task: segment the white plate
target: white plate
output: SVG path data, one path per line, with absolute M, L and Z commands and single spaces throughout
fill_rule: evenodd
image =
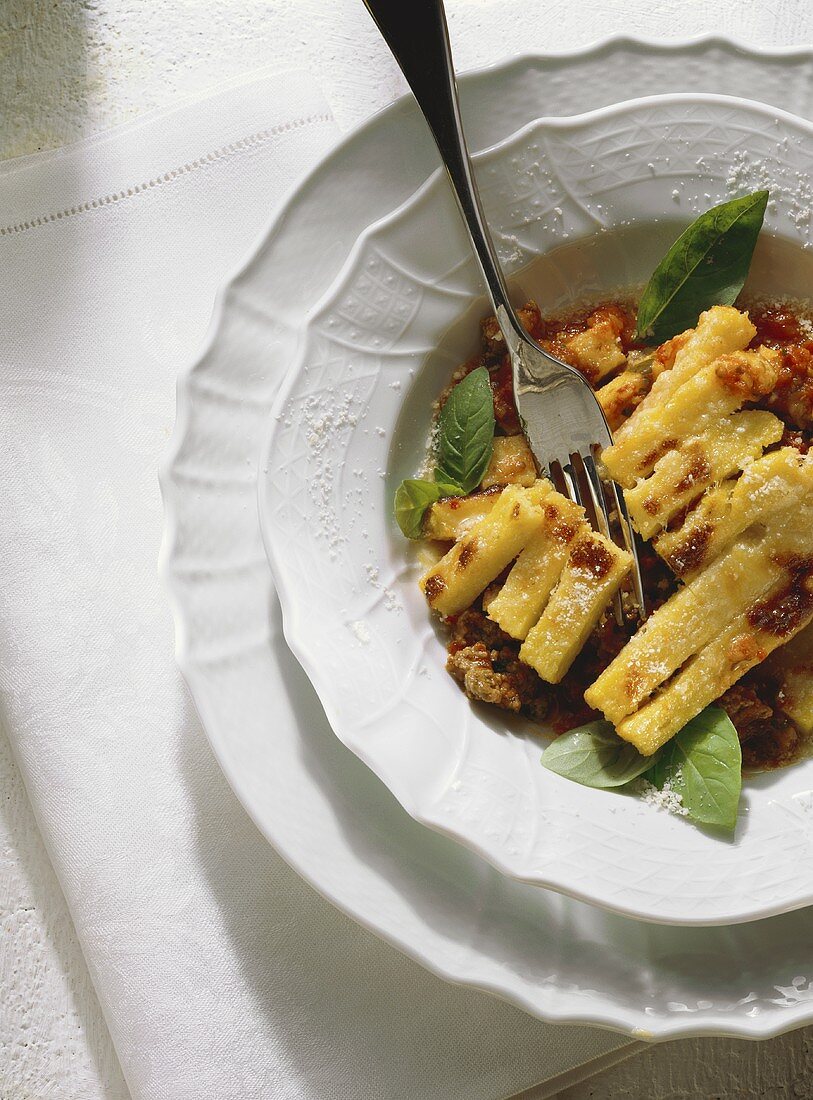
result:
M 208 352 L 179 385 L 179 420 L 162 481 L 168 515 L 162 567 L 176 613 L 178 656 L 218 758 L 238 795 L 266 836 L 305 877 L 341 908 L 444 977 L 493 990 L 547 1020 L 601 1024 L 645 1038 L 704 1033 L 767 1037 L 813 1020 L 813 975 L 807 914 L 799 913 L 729 930 L 673 929 L 643 924 L 503 879 L 470 853 L 416 825 L 360 763 L 334 739 L 308 683 L 281 640 L 279 617 L 255 515 L 255 457 L 282 365 L 294 354 L 297 324 L 339 269 L 360 229 L 401 202 L 431 169 L 433 150 L 403 101 L 348 139 L 301 187 L 273 225 L 256 256 L 219 305 Z M 666 47 L 620 41 L 561 59 L 529 58 L 461 80 L 473 146 L 487 145 L 544 112 L 585 110 L 615 99 L 618 68 L 627 73 L 626 92 L 641 95 L 714 74 L 716 89 L 810 110 L 812 58 L 808 51 L 786 51 L 767 57 L 714 40 Z M 220 336 L 232 311 L 249 312 L 259 304 L 266 343 L 236 357 Z M 311 232 L 331 200 L 337 177 L 342 179 L 346 221 L 341 240 L 327 254 Z M 383 169 L 373 193 L 358 186 L 397 149 L 407 126 L 413 125 L 412 153 L 397 176 Z
M 479 345 L 478 318 L 487 312 L 472 254 L 444 177 L 438 173 L 393 215 L 362 233 L 345 267 L 307 324 L 298 365 L 286 379 L 272 419 L 260 479 L 261 524 L 283 609 L 286 637 L 308 673 L 337 735 L 378 774 L 414 818 L 469 845 L 506 874 L 644 919 L 675 923 L 731 923 L 787 911 L 813 901 L 813 864 L 807 858 L 813 838 L 813 760 L 748 782 L 733 843 L 633 798 L 573 784 L 539 766 L 540 742 L 533 724 L 507 723 L 503 713 L 472 705 L 444 670 L 445 654 L 416 583 L 422 567 L 393 522 L 392 501 L 396 486 L 423 464 L 432 404 L 456 365 L 466 360 Z M 812 206 L 813 127 L 775 109 L 730 98 L 686 95 L 640 100 L 579 117 L 533 124 L 477 159 L 485 210 L 508 271 L 519 271 L 517 301 L 533 296 L 555 314 L 572 302 L 643 282 L 682 226 L 699 211 L 734 194 L 770 185 L 772 197 L 763 237 L 761 281 L 752 279 L 752 289 L 800 295 L 813 283 L 813 265 L 806 263 L 811 219 L 798 216 Z M 773 254 L 769 234 L 799 246 Z

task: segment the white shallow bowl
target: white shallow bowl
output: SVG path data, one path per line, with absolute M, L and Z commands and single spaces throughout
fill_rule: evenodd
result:
M 257 453 L 273 396 L 298 344 L 298 327 L 339 270 L 361 229 L 405 200 L 436 164 L 434 149 L 412 104 L 403 99 L 350 136 L 305 180 L 275 218 L 251 261 L 221 296 L 205 353 L 179 380 L 179 418 L 161 478 L 167 519 L 161 566 L 176 618 L 178 659 L 215 752 L 233 788 L 265 836 L 303 876 L 335 904 L 442 977 L 497 993 L 547 1021 L 596 1024 L 646 1039 L 715 1033 L 760 1039 L 813 1021 L 813 966 L 807 910 L 731 928 L 679 928 L 644 924 L 505 878 L 465 849 L 415 824 L 367 769 L 332 734 L 317 699 L 282 639 L 279 611 L 262 545 L 256 508 Z M 638 95 L 703 86 L 813 114 L 813 54 L 806 48 L 761 53 L 718 38 L 655 44 L 621 38 L 576 53 L 528 57 L 460 78 L 468 135 L 473 148 L 484 148 L 542 114 L 572 114 L 613 102 L 618 96 L 618 72 L 625 72 L 625 95 Z M 410 157 L 398 161 L 405 133 L 410 136 Z
M 393 215 L 367 230 L 306 328 L 301 354 L 275 406 L 260 476 L 261 525 L 284 613 L 286 638 L 305 668 L 340 739 L 367 763 L 415 819 L 468 845 L 507 875 L 647 920 L 687 924 L 720 924 L 754 919 L 806 905 L 813 901 L 813 760 L 747 782 L 734 841 L 711 836 L 632 797 L 581 787 L 540 768 L 537 730 L 468 701 L 443 669 L 445 654 L 415 583 L 421 567 L 391 518 L 396 484 L 420 467 L 432 405 L 452 369 L 477 348 L 477 321 L 485 312 L 473 261 L 444 180 L 437 174 Z M 634 101 L 577 118 L 535 122 L 484 155 L 477 167 L 484 203 L 506 267 L 520 274 L 518 301 L 530 294 L 552 312 L 587 295 L 601 296 L 644 280 L 681 224 L 716 201 L 762 186 L 772 187 L 765 237 L 752 289 L 803 294 L 812 270 L 802 247 L 809 244 L 811 126 L 755 103 L 722 97 L 679 95 Z

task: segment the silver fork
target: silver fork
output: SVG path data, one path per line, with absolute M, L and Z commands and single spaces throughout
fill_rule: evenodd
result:
M 592 521 L 605 536 L 614 537 L 610 514 L 614 510 L 622 540 L 633 559 L 632 590 L 639 617 L 643 619 L 646 613 L 639 558 L 635 540 L 621 488 L 614 482 L 603 483 L 597 458 L 612 441 L 610 429 L 592 389 L 579 372 L 542 350 L 523 328 L 512 305 L 481 206 L 461 122 L 457 89 L 442 0 L 363 0 L 400 67 L 431 130 L 450 181 L 510 355 L 516 404 L 525 435 L 540 469 L 576 503 L 584 505 L 586 489 Z M 623 621 L 621 601 L 616 599 L 616 619 Z

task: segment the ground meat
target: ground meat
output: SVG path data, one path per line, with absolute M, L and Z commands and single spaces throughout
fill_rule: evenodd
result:
M 792 763 L 798 756 L 802 745 L 801 735 L 786 716 L 777 714 L 774 718 L 762 725 L 757 733 L 742 744 L 743 767 L 760 770 L 780 768 Z
M 472 607 L 453 620 L 451 638 L 448 649 L 447 669 L 454 678 L 460 682 L 468 696 L 538 720 L 544 718 L 548 709 L 548 696 L 547 687 L 530 667 L 518 660 L 519 643 L 509 637 L 478 608 Z
M 758 724 L 762 724 L 773 717 L 773 708 L 761 699 L 753 686 L 743 682 L 739 682 L 734 685 L 721 697 L 720 702 L 737 728 L 742 740 L 746 740 L 755 733 Z
M 495 316 L 489 316 L 482 322 L 481 329 L 483 344 L 483 352 L 487 365 L 496 365 L 506 354 L 507 350 L 503 336 Z M 524 328 L 534 339 L 539 340 L 544 337 L 545 329 L 538 306 L 530 300 L 526 305 L 517 310 L 517 315 Z
M 520 433 L 521 427 L 514 400 L 512 367 L 507 353 L 498 367 L 491 370 L 490 375 L 491 386 L 494 403 L 494 412 L 497 425 L 504 435 L 515 435 Z
M 790 428 L 786 426 L 780 441 L 780 447 L 792 447 L 804 455 L 808 454 L 811 448 L 811 440 L 810 435 L 801 430 Z
M 448 621 L 451 628 L 451 635 L 448 647 L 450 654 L 462 648 L 482 643 L 489 649 L 499 649 L 510 641 L 509 637 L 501 630 L 499 626 L 486 616 L 478 606 L 472 606 Z
M 463 684 L 466 693 L 469 697 L 493 704 L 514 712 L 519 712 L 522 704 L 518 690 L 509 677 L 495 670 L 491 653 L 481 642 L 472 646 L 466 647 L 450 655 L 447 661 L 447 669 L 453 677 Z
M 728 714 L 737 731 L 741 743 L 744 767 L 765 769 L 781 767 L 789 763 L 796 757 L 801 746 L 801 737 L 792 723 L 776 704 L 780 685 L 759 666 L 724 693 L 719 702 Z

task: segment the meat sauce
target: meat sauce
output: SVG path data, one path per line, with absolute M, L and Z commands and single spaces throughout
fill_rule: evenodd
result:
M 484 613 L 480 602 L 450 621 L 447 668 L 470 696 L 544 722 L 559 733 L 602 716 L 586 705 L 583 693 L 624 646 L 629 637 L 609 614 L 596 629 L 559 685 L 547 684 L 518 659 L 520 643 L 506 635 Z M 786 424 L 781 444 L 808 453 L 813 437 L 813 325 L 808 318 L 784 305 L 752 305 L 748 312 L 757 330 L 752 347 L 764 344 L 779 350 L 781 357 L 779 382 L 772 392 L 749 406 L 770 410 Z M 739 731 L 745 767 L 772 768 L 792 762 L 802 745 L 799 733 L 781 709 L 782 684 L 759 664 L 719 699 Z M 600 320 L 611 325 L 625 355 L 642 350 L 635 340 L 635 302 L 611 300 L 595 308 L 545 320 L 532 302 L 519 311 L 524 327 L 545 350 L 579 368 L 569 352 L 566 342 Z M 514 403 L 510 360 L 495 318 L 490 317 L 482 324 L 482 350 L 456 372 L 448 389 L 478 365 L 489 368 L 498 433 L 518 434 L 520 427 Z M 805 584 L 792 583 L 771 605 L 752 609 L 755 628 L 790 633 L 813 599 L 808 586 L 813 566 L 805 561 Z M 653 611 L 675 591 L 678 583 L 665 564 L 647 544 L 643 545 L 641 564 L 648 605 Z M 655 356 L 652 377 L 671 366 L 682 340 L 680 336 L 661 346 Z

